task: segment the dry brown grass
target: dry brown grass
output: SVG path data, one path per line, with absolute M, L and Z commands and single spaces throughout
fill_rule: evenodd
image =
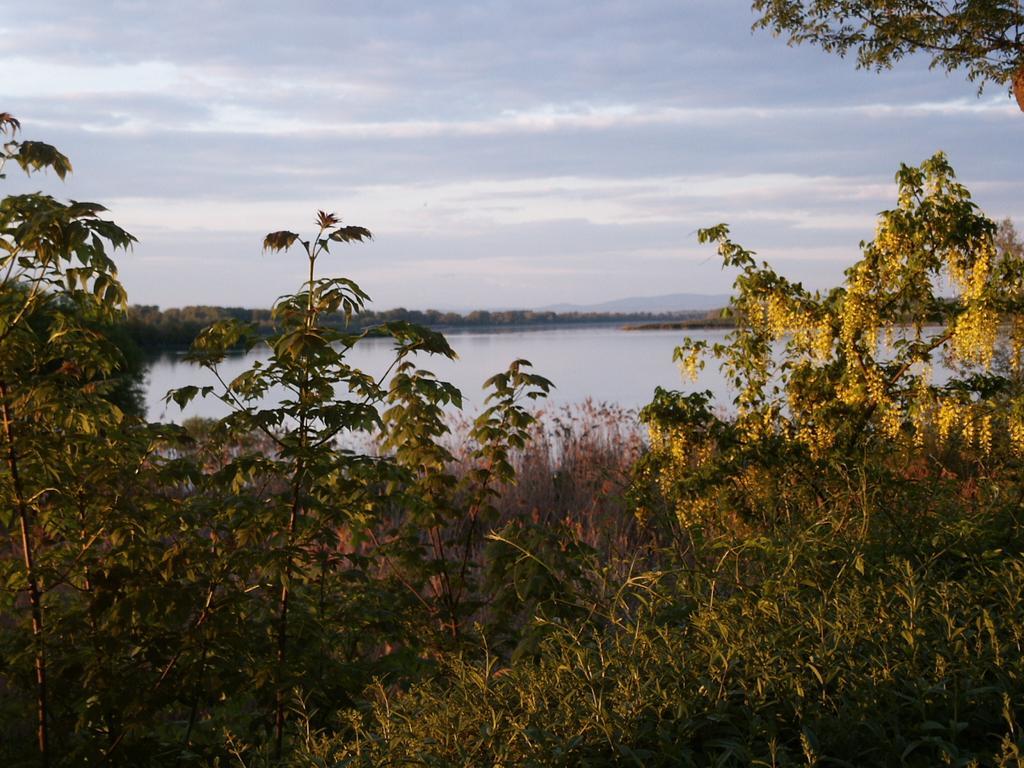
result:
M 633 464 L 645 448 L 645 434 L 633 410 L 589 400 L 575 405 L 550 408 L 538 412 L 531 441 L 513 457 L 517 475 L 515 483 L 502 489 L 495 502 L 499 515 L 498 527 L 517 519 L 545 525 L 563 525 L 574 532 L 580 541 L 608 555 L 629 557 L 652 544 L 649 533 L 642 529 L 626 502 Z M 469 446 L 464 438 L 469 425 L 460 422 L 453 431 L 458 476 L 470 469 Z

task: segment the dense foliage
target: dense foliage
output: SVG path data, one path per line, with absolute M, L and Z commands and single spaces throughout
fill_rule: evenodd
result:
M 472 421 L 454 425 L 462 394 L 421 366 L 432 356 L 453 357 L 444 335 L 401 318 L 362 320 L 368 296 L 349 279 L 324 275 L 324 264 L 372 234 L 321 210 L 311 236 L 280 230 L 266 235 L 264 250 L 305 259 L 309 277 L 262 318 L 229 312 L 198 333 L 188 354 L 220 383 L 169 392 L 169 402 L 218 397 L 232 412 L 214 423 L 150 424 L 125 405 L 124 294 L 109 252 L 134 243 L 95 203 L 59 202 L 44 194 L 9 196 L 0 203 L 0 519 L 4 534 L 0 565 L 0 759 L 6 765 L 568 765 L 1019 764 L 1021 747 L 1024 538 L 1021 522 L 1024 391 L 1020 374 L 1024 254 L 1011 225 L 997 226 L 979 212 L 941 155 L 898 173 L 899 197 L 840 288 L 813 294 L 760 263 L 720 225 L 700 233 L 738 274 L 725 343 L 685 341 L 675 355 L 690 373 L 714 356 L 737 391 L 728 416 L 714 407 L 708 393 L 658 391 L 641 416 L 650 433 L 645 443 L 618 414 L 591 409 L 582 421 L 532 411 L 553 385 L 520 359 L 487 381 L 487 408 Z M 17 139 L 18 122 L 3 114 L 3 161 L 64 176 L 71 163 L 51 146 Z M 389 336 L 395 353 L 390 368 L 371 374 L 353 366 L 351 352 L 371 334 Z M 260 345 L 268 352 L 232 381 L 219 373 L 226 354 Z
M 497 487 L 513 478 L 512 452 L 524 445 L 534 420 L 521 403 L 546 394 L 551 385 L 520 359 L 488 381 L 490 403 L 467 435 L 470 452 L 460 472 L 441 442 L 449 430 L 442 407 L 461 404 L 460 392 L 412 364 L 414 353 L 454 355 L 442 335 L 402 320 L 379 323 L 372 332 L 394 339 L 395 362 L 377 378 L 349 365 L 349 353 L 369 332 L 322 321 L 358 315 L 368 297 L 349 279 L 317 276 L 316 264 L 338 246 L 370 239 L 370 232 L 320 211 L 313 239 L 282 230 L 266 236 L 265 250 L 303 249 L 310 275 L 298 293 L 282 296 L 271 312 L 269 336 L 233 317 L 212 324 L 195 339 L 189 356 L 216 374 L 228 350 L 266 344 L 270 356 L 219 388 L 182 387 L 167 396 L 182 406 L 196 396 L 220 397 L 234 412 L 215 424 L 192 423 L 188 428 L 146 423 L 114 402 L 127 362 L 116 342 L 126 300 L 106 248 L 130 246 L 134 238 L 99 216 L 103 207 L 34 194 L 3 200 L 2 379 L 4 528 L 2 665 L 5 762 L 157 764 L 216 760 L 252 748 L 266 759 L 283 760 L 310 721 L 332 722 L 337 704 L 356 698 L 375 675 L 415 676 L 438 650 L 458 639 L 464 623 L 478 611 L 481 537 L 498 520 Z M 18 122 L 4 114 L 5 157 L 29 172 L 49 167 L 63 177 L 71 164 L 51 146 L 17 140 Z M 352 444 L 361 435 L 369 435 L 391 455 L 357 449 Z M 296 706 L 305 718 L 292 726 Z
M 1011 226 L 998 227 L 978 212 L 941 155 L 916 168 L 900 169 L 898 207 L 881 215 L 877 232 L 841 288 L 813 294 L 778 275 L 730 240 L 722 225 L 700 233 L 738 273 L 731 313 L 736 326 L 722 345 L 688 340 L 676 351 L 682 369 L 693 373 L 712 354 L 738 391 L 728 419 L 713 409 L 709 393 L 658 392 L 642 415 L 650 428 L 650 450 L 637 464 L 636 512 L 662 543 L 656 561 L 638 561 L 625 576 L 591 553 L 558 553 L 518 540 L 515 569 L 545 574 L 547 601 L 537 606 L 528 631 L 539 637 L 528 656 L 508 659 L 486 645 L 482 658 L 459 655 L 440 673 L 402 697 L 380 687 L 370 717 L 355 722 L 356 735 L 319 741 L 320 753 L 344 764 L 501 765 L 1019 765 L 1022 745 L 1022 535 L 1020 330 L 1022 249 Z
M 1018 0 L 754 0 L 753 9 L 760 14 L 757 26 L 788 36 L 791 43 L 811 42 L 842 56 L 855 51 L 858 66 L 880 70 L 889 68 L 906 56 L 920 52 L 931 57 L 931 65 L 948 71 L 965 70 L 971 80 L 1009 85 L 1024 112 L 1024 12 Z
M 355 735 L 317 741 L 314 752 L 341 765 L 665 766 L 688 765 L 1020 765 L 1021 753 L 1022 668 L 1020 662 L 1024 562 L 1019 511 L 1006 504 L 972 509 L 961 519 L 950 513 L 890 528 L 881 509 L 864 507 L 860 521 L 827 521 L 780 536 L 743 540 L 714 552 L 722 560 L 608 581 L 599 562 L 588 560 L 588 588 L 565 590 L 561 601 L 582 604 L 584 618 L 566 622 L 549 615 L 537 618 L 545 636 L 532 659 L 510 665 L 493 653 L 476 662 L 455 656 L 428 682 L 403 695 L 378 686 L 369 719 L 355 722 Z M 854 534 L 846 529 L 863 523 L 873 530 Z

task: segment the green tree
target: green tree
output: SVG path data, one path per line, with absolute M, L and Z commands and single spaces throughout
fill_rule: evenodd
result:
M 842 56 L 854 52 L 860 67 L 881 70 L 890 68 L 905 56 L 920 52 L 931 57 L 931 66 L 948 72 L 962 70 L 982 87 L 987 83 L 1009 86 L 1024 111 L 1024 12 L 1019 0 L 754 0 L 752 7 L 760 16 L 755 25 L 788 37 L 791 44 L 809 42 Z
M 1024 337 L 1022 293 L 1024 269 L 1010 229 L 998 226 L 979 211 L 941 153 L 917 167 L 902 166 L 897 176 L 898 206 L 881 214 L 874 239 L 863 244 L 863 258 L 847 270 L 845 284 L 825 293 L 810 291 L 780 275 L 730 238 L 724 224 L 700 232 L 701 241 L 716 243 L 725 266 L 739 270 L 730 309 L 736 325 L 724 344 L 686 338 L 675 357 L 691 375 L 703 367 L 706 354 L 716 358 L 726 379 L 736 385 L 735 418 L 725 422 L 714 414 L 706 394 L 660 393 L 643 414 L 651 428 L 653 464 L 647 474 L 671 500 L 682 530 L 707 528 L 719 533 L 741 522 L 772 526 L 789 517 L 788 509 L 813 509 L 813 500 L 824 501 L 829 472 L 870 466 L 880 486 L 888 469 L 912 464 L 927 445 L 948 449 L 985 465 L 998 445 L 1003 456 L 1024 453 L 1024 392 L 1019 383 Z
M 444 649 L 467 647 L 463 631 L 485 600 L 478 576 L 484 540 L 498 513 L 492 501 L 513 479 L 515 455 L 524 445 L 534 418 L 523 407 L 552 386 L 520 360 L 489 380 L 488 404 L 470 432 L 466 472 L 459 477 L 443 444 L 450 428 L 446 408 L 461 406 L 460 391 L 416 366 L 418 353 L 455 357 L 444 336 L 397 318 L 359 324 L 367 295 L 348 278 L 319 276 L 318 268 L 338 245 L 366 241 L 371 233 L 320 211 L 312 238 L 281 230 L 265 237 L 267 251 L 302 250 L 309 275 L 297 292 L 280 297 L 271 313 L 197 307 L 171 316 L 181 326 L 218 320 L 196 337 L 189 356 L 218 376 L 219 387 L 184 387 L 168 395 L 182 406 L 199 395 L 220 397 L 232 413 L 213 423 L 148 424 L 125 409 L 125 295 L 109 252 L 135 242 L 91 203 L 63 203 L 39 192 L 0 200 L 0 460 L 0 761 L 5 764 L 206 765 L 236 758 L 250 765 L 296 759 L 318 730 L 338 729 L 373 678 L 414 681 Z M 18 121 L 3 113 L 1 162 L 66 175 L 71 163 L 49 144 L 17 141 Z M 371 336 L 389 338 L 395 347 L 391 366 L 373 376 L 352 365 L 352 350 Z M 219 377 L 225 355 L 264 344 L 267 354 L 230 382 Z
M 221 515 L 235 516 L 232 538 L 249 541 L 250 571 L 239 575 L 246 585 L 273 583 L 277 597 L 257 604 L 247 620 L 265 623 L 272 659 L 253 658 L 255 677 L 272 688 L 273 753 L 277 759 L 284 753 L 286 719 L 291 691 L 306 698 L 323 678 L 325 659 L 331 656 L 329 641 L 358 620 L 356 616 L 338 617 L 333 613 L 348 600 L 349 562 L 343 555 L 343 537 L 362 534 L 373 518 L 377 495 L 387 478 L 383 460 L 352 448 L 361 433 L 365 438 L 383 426 L 377 407 L 385 400 L 387 374 L 416 352 L 455 357 L 443 335 L 399 320 L 357 332 L 327 324 L 325 320 L 339 313 L 349 319 L 362 310 L 368 297 L 352 280 L 317 276 L 317 261 L 329 254 L 332 246 L 369 240 L 372 234 L 363 227 L 343 225 L 335 215 L 320 211 L 315 235 L 307 240 L 292 231 L 268 233 L 263 248 L 276 253 L 297 247 L 306 257 L 309 277 L 299 292 L 281 297 L 272 310 L 273 331 L 262 341 L 253 325 L 233 318 L 217 322 L 202 332 L 193 345 L 189 356 L 220 378 L 219 365 L 230 350 L 266 344 L 271 354 L 231 381 L 222 381 L 219 390 L 185 387 L 168 395 L 182 406 L 196 396 L 214 394 L 233 409 L 215 430 L 227 445 L 238 445 L 253 433 L 263 433 L 268 445 L 237 453 L 211 480 L 220 487 Z M 350 365 L 351 350 L 372 334 L 389 336 L 395 343 L 394 363 L 378 378 Z M 297 632 L 314 646 L 300 655 L 294 640 Z M 446 387 L 447 398 L 458 400 L 457 389 Z
M 642 415 L 651 428 L 651 447 L 638 472 L 652 505 L 638 510 L 649 524 L 667 522 L 679 545 L 648 572 L 634 561 L 621 573 L 565 539 L 553 546 L 533 536 L 491 534 L 507 556 L 494 568 L 526 610 L 518 628 L 528 641 L 530 623 L 544 631 L 520 658 L 501 656 L 490 641 L 481 656 L 447 655 L 439 673 L 405 692 L 378 687 L 376 704 L 350 735 L 326 739 L 321 749 L 343 765 L 858 765 L 1020 765 L 1023 744 L 1019 722 L 1024 681 L 1016 640 L 1024 627 L 1020 469 L 1024 455 L 1024 391 L 1018 377 L 1024 345 L 1024 262 L 1011 228 L 998 226 L 979 211 L 941 154 L 916 167 L 899 168 L 897 204 L 880 215 L 876 233 L 839 287 L 815 293 L 779 274 L 731 239 L 724 224 L 699 233 L 737 273 L 730 311 L 736 323 L 721 345 L 690 339 L 677 350 L 677 361 L 692 372 L 713 356 L 736 391 L 733 414 L 725 418 L 708 393 L 658 392 Z
M 529 372 L 530 362 L 515 359 L 506 370 L 485 381 L 487 407 L 474 421 L 467 437 L 470 450 L 462 477 L 454 475 L 455 459 L 442 441 L 450 432 L 450 420 L 442 408 L 449 404 L 461 405 L 461 394 L 452 385 L 437 381 L 430 372 L 417 369 L 410 360 L 399 364 L 388 388 L 388 409 L 383 414 L 382 447 L 394 458 L 401 483 L 393 496 L 397 510 L 392 531 L 377 553 L 428 612 L 443 634 L 458 642 L 463 636 L 466 618 L 477 617 L 482 597 L 478 576 L 484 539 L 499 520 L 493 501 L 515 481 L 514 454 L 525 447 L 537 418 L 524 405 L 546 396 L 553 385 L 547 378 Z
M 64 203 L 41 193 L 6 196 L 0 204 L 0 440 L 4 454 L 4 471 L 0 474 L 1 524 L 10 541 L 18 541 L 20 560 L 4 559 L 0 579 L 7 591 L 5 608 L 17 610 L 26 594 L 31 628 L 30 654 L 34 671 L 37 748 L 44 767 L 51 759 L 50 724 L 54 716 L 50 706 L 47 609 L 48 594 L 61 595 L 72 579 L 62 559 L 70 549 L 81 545 L 82 528 L 71 491 L 81 454 L 121 423 L 124 414 L 108 397 L 114 376 L 124 359 L 98 328 L 115 320 L 124 309 L 125 294 L 107 249 L 128 248 L 135 238 L 102 217 L 103 206 L 86 202 Z M 28 174 L 49 169 L 62 179 L 72 170 L 68 159 L 48 143 L 16 140 L 21 124 L 7 113 L 0 113 L 0 179 L 5 165 L 12 161 Z M 18 667 L 20 653 L 11 662 Z

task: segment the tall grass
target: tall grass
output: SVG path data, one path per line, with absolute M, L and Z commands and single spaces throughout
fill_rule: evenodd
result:
M 791 527 L 785 536 L 759 536 L 721 547 L 718 567 L 675 568 L 610 577 L 598 557 L 585 558 L 586 583 L 559 599 L 587 605 L 583 614 L 539 617 L 545 633 L 535 652 L 510 663 L 484 646 L 478 654 L 449 655 L 439 673 L 404 695 L 376 686 L 370 708 L 351 720 L 352 733 L 320 740 L 318 749 L 347 766 L 551 766 L 1020 765 L 1024 756 L 1024 662 L 1024 531 L 1018 506 L 992 497 L 956 504 L 961 488 L 950 485 L 954 496 L 914 521 L 911 510 L 899 510 L 919 535 L 894 541 L 887 520 L 856 537 L 839 536 L 827 520 Z
M 512 457 L 516 472 L 516 482 L 501 490 L 494 502 L 499 514 L 496 528 L 517 520 L 540 525 L 561 527 L 608 559 L 625 557 L 652 547 L 651 532 L 638 524 L 627 499 L 633 465 L 645 447 L 644 433 L 637 421 L 635 411 L 589 400 L 579 404 L 539 411 L 529 443 Z M 459 459 L 454 474 L 461 476 L 470 470 L 464 423 L 454 429 L 455 456 Z

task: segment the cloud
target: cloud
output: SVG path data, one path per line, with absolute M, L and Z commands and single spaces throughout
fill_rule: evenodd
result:
M 804 121 L 881 120 L 966 116 L 1018 121 L 1020 111 L 1003 97 L 972 101 L 963 99 L 902 104 L 883 103 L 756 106 L 666 106 L 635 104 L 590 105 L 585 103 L 562 105 L 545 104 L 531 109 L 510 109 L 470 119 L 439 117 L 428 119 L 364 120 L 309 118 L 300 110 L 265 109 L 240 103 L 215 103 L 199 112 L 183 112 L 170 108 L 164 114 L 148 115 L 124 105 L 111 121 L 91 122 L 73 114 L 45 122 L 90 131 L 124 134 L 164 133 L 171 129 L 187 134 L 253 135 L 271 137 L 365 140 L 406 140 L 445 137 L 475 137 L 567 133 L 583 131 L 626 131 L 653 127 L 720 126 Z M 163 89 L 175 103 L 182 78 L 172 67 L 156 63 L 130 68 L 116 66 L 105 68 L 108 72 L 77 71 L 67 80 L 51 72 L 40 80 L 51 84 L 49 92 L 24 79 L 9 95 L 37 98 L 65 97 L 81 102 L 84 95 L 149 94 Z M 348 84 L 350 91 L 375 91 L 373 87 Z M 20 60 L 16 66 L 31 69 L 28 63 Z M 232 90 L 236 101 L 241 90 Z
M 53 62 L 21 55 L 0 60 L 0 69 L 4 74 L 4 91 L 7 98 L 73 99 L 80 100 L 92 95 L 111 94 L 143 94 L 170 90 L 182 80 L 179 68 L 168 62 L 148 61 L 131 64 L 76 65 Z
M 370 184 L 348 188 L 334 199 L 338 212 L 359 218 L 359 222 L 387 234 L 426 233 L 457 239 L 489 230 L 548 221 L 577 221 L 600 225 L 632 226 L 676 223 L 696 219 L 708 223 L 723 219 L 783 222 L 803 229 L 842 230 L 870 227 L 871 214 L 893 196 L 895 186 L 864 178 L 767 173 L 734 176 L 708 175 L 629 178 L 569 176 L 406 184 Z M 193 196 L 185 198 L 134 197 L 112 198 L 107 204 L 123 223 L 139 233 L 171 230 L 252 232 L 254 220 L 296 228 L 324 203 L 313 199 L 219 200 Z M 811 199 L 818 201 L 816 207 L 807 206 Z
M 958 99 L 944 102 L 924 102 L 901 105 L 872 103 L 849 106 L 838 105 L 757 107 L 736 106 L 714 107 L 655 107 L 631 104 L 601 106 L 579 105 L 546 105 L 530 110 L 507 110 L 495 115 L 470 120 L 448 119 L 357 122 L 325 122 L 231 106 L 213 109 L 208 120 L 183 125 L 184 130 L 197 132 L 248 133 L 272 136 L 313 136 L 358 139 L 374 138 L 411 139 L 444 136 L 486 136 L 583 131 L 622 130 L 655 126 L 720 125 L 744 121 L 780 121 L 863 118 L 876 120 L 890 118 L 922 118 L 960 115 L 987 116 L 1018 120 L 1020 110 L 1003 99 L 970 102 Z
M 329 206 L 380 235 L 373 245 L 343 257 L 395 301 L 410 304 L 541 304 L 658 292 L 681 281 L 713 292 L 729 287 L 707 250 L 694 245 L 696 228 L 728 220 L 740 241 L 787 262 L 797 278 L 824 274 L 855 253 L 857 240 L 871 235 L 875 214 L 894 203 L 892 178 L 899 162 L 918 162 L 944 147 L 984 209 L 1024 219 L 1024 183 L 1011 159 L 1019 155 L 1021 117 L 1002 91 L 975 98 L 973 85 L 927 71 L 927 62 L 912 58 L 884 76 L 855 71 L 850 62 L 750 32 L 750 0 L 595 0 L 587 3 L 511 0 L 413 2 L 409 0 L 301 0 L 288 4 L 197 0 L 96 3 L 50 0 L 11 5 L 0 29 L 0 66 L 5 100 L 0 108 L 22 117 L 26 136 L 54 142 L 72 157 L 77 174 L 55 190 L 42 180 L 5 179 L 8 190 L 37 189 L 106 202 L 118 221 L 143 239 L 123 268 L 138 299 L 169 305 L 198 301 L 265 304 L 294 277 L 287 260 L 253 259 L 265 230 L 301 227 L 316 209 Z

